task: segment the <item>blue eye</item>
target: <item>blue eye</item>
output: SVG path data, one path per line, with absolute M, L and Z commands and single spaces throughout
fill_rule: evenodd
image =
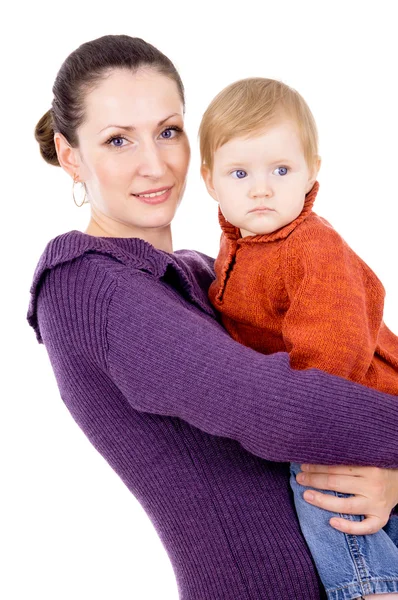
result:
M 273 173 L 274 173 L 278 171 L 280 172 L 276 174 L 279 174 L 281 176 L 283 176 L 287 174 L 288 170 L 288 168 L 283 166 L 281 167 L 277 167 L 279 168 L 275 169 Z
M 163 131 L 162 134 L 161 134 L 164 139 L 169 139 L 173 137 L 172 131 L 171 129 L 167 129 Z
M 236 170 L 231 173 L 233 177 L 240 179 L 242 179 L 246 177 L 247 176 L 247 172 L 243 170 Z
M 112 146 L 116 148 L 120 148 L 124 146 L 124 141 L 128 141 L 122 136 L 113 136 L 106 142 L 107 144 Z
M 178 134 L 182 133 L 182 129 L 179 127 L 175 126 L 171 126 L 162 131 L 161 135 L 162 139 L 171 139 L 175 138 Z

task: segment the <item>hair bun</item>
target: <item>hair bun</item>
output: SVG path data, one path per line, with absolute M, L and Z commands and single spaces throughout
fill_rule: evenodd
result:
M 38 122 L 35 129 L 35 138 L 40 147 L 40 152 L 45 161 L 50 164 L 56 166 L 60 166 L 57 155 L 54 139 L 54 134 L 52 112 L 50 108 Z

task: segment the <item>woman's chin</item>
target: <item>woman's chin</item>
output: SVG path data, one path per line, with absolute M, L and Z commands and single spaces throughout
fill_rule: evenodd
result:
M 150 214 L 144 216 L 140 219 L 136 219 L 136 226 L 141 227 L 145 229 L 157 228 L 161 228 L 169 226 L 175 215 L 177 207 L 173 206 L 163 207 L 159 207 Z

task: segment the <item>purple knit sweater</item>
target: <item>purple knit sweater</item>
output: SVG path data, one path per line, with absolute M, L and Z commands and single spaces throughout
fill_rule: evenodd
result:
M 156 528 L 173 564 L 181 600 L 317 600 L 325 596 L 299 528 L 288 483 L 289 469 L 285 461 L 364 464 L 398 467 L 398 403 L 395 398 L 316 370 L 292 371 L 286 353 L 265 356 L 234 342 L 220 326 L 207 299 L 207 289 L 214 276 L 211 258 L 189 250 L 168 254 L 139 239 L 98 238 L 74 231 L 57 237 L 48 244 L 35 272 L 28 318 L 39 339 L 47 348 L 62 398 L 79 426 L 144 507 Z

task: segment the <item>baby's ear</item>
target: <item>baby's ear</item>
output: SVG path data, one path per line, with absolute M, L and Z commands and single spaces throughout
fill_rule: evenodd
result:
M 313 166 L 310 179 L 309 179 L 307 187 L 306 192 L 307 193 L 311 190 L 318 176 L 319 171 L 321 166 L 321 157 L 317 156 L 314 162 L 314 166 Z
M 202 165 L 201 170 L 201 174 L 205 184 L 208 192 L 214 200 L 218 201 L 217 195 L 213 185 L 212 176 L 212 174 L 210 170 L 207 165 Z

